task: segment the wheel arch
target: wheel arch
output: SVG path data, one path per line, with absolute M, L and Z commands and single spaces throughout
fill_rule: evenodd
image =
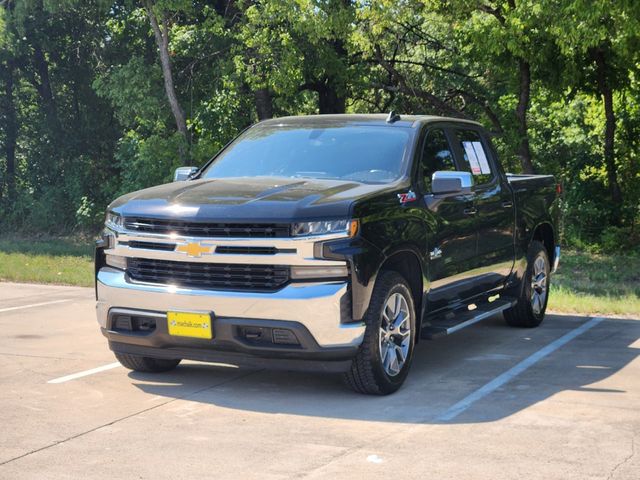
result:
M 408 282 L 412 295 L 414 303 L 416 319 L 416 342 L 418 342 L 421 323 L 422 311 L 422 304 L 425 280 L 424 269 L 419 255 L 414 251 L 410 249 L 405 249 L 396 251 L 385 258 L 379 269 L 378 274 L 383 271 L 394 271 L 398 273 Z
M 554 263 L 555 258 L 555 234 L 553 226 L 548 222 L 542 222 L 536 226 L 534 230 L 531 238 L 529 243 L 535 240 L 540 241 L 545 247 L 551 265 L 555 264 Z

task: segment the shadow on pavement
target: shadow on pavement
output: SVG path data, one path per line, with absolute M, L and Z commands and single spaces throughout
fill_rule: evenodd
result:
M 191 400 L 232 409 L 266 413 L 374 421 L 410 423 L 440 423 L 437 418 L 450 407 L 540 349 L 587 321 L 589 317 L 549 315 L 539 329 L 514 329 L 506 326 L 500 315 L 448 337 L 432 342 L 423 341 L 418 345 L 411 372 L 403 388 L 387 397 L 371 397 L 355 394 L 345 387 L 338 376 L 332 375 L 240 369 L 202 364 L 185 363 L 169 374 L 155 375 L 129 373 L 135 386 L 150 394 Z M 471 423 L 492 421 L 509 416 L 557 393 L 570 390 L 593 394 L 621 395 L 626 392 L 613 388 L 602 388 L 593 385 L 615 374 L 639 355 L 640 345 L 633 345 L 640 337 L 640 320 L 607 319 L 554 352 L 448 423 Z

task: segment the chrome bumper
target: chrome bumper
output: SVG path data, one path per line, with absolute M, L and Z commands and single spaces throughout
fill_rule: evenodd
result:
M 108 267 L 102 267 L 97 275 L 97 313 L 98 321 L 103 329 L 107 328 L 109 309 L 114 308 L 126 308 L 159 312 L 174 311 L 211 311 L 218 317 L 244 319 L 289 321 L 300 323 L 306 327 L 321 348 L 360 346 L 364 336 L 365 328 L 363 322 L 349 323 L 341 323 L 341 301 L 344 295 L 348 294 L 347 282 L 310 283 L 290 284 L 280 291 L 269 293 L 200 290 L 161 285 L 136 283 L 130 282 L 123 271 Z

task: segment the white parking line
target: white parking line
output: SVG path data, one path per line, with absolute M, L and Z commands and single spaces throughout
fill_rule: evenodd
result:
M 579 327 L 571 331 L 539 350 L 516 365 L 469 395 L 462 400 L 452 406 L 437 419 L 440 421 L 448 421 L 453 419 L 461 413 L 468 409 L 472 404 L 486 396 L 510 381 L 517 376 L 542 359 L 588 330 L 594 327 L 604 320 L 603 318 L 593 318 Z
M 25 305 L 21 306 L 11 307 L 0 309 L 0 313 L 11 311 L 36 307 L 47 305 L 57 304 L 70 301 L 73 299 L 61 299 L 63 300 L 58 300 L 52 301 L 33 304 Z
M 122 366 L 118 361 L 113 363 L 109 364 L 99 367 L 69 375 L 50 380 L 46 383 L 52 384 L 56 384 L 63 383 L 68 381 L 98 373 L 115 368 Z

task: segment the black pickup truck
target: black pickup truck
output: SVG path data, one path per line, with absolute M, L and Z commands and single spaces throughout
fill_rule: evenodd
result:
M 552 176 L 504 174 L 487 133 L 475 122 L 431 116 L 391 115 L 325 115 L 280 118 L 261 122 L 245 131 L 201 168 L 178 168 L 175 182 L 128 194 L 114 201 L 108 208 L 105 229 L 96 249 L 96 288 L 98 321 L 111 349 L 126 368 L 154 373 L 174 368 L 183 359 L 272 368 L 309 369 L 343 373 L 346 383 L 360 393 L 387 394 L 397 390 L 406 378 L 418 339 L 436 339 L 502 311 L 508 325 L 534 328 L 543 321 L 549 293 L 549 279 L 559 260 L 557 217 L 559 191 Z

